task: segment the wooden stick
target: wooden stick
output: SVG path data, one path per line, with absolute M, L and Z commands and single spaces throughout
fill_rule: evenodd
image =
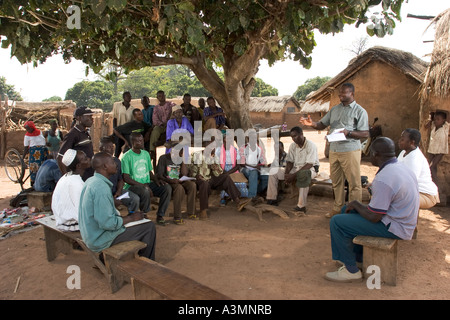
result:
M 19 286 L 20 281 L 21 277 L 20 275 L 17 280 L 14 292 L 14 295 L 16 293 Z

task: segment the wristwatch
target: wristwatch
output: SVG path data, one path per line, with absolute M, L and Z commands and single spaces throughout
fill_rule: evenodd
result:
M 353 131 L 349 131 L 347 135 L 348 138 L 351 138 L 351 135 Z

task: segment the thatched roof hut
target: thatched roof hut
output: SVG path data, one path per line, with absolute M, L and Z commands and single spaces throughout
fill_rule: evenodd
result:
M 367 65 L 375 61 L 382 62 L 398 70 L 402 73 L 416 80 L 417 82 L 422 83 L 428 64 L 424 61 L 418 58 L 411 53 L 395 49 L 380 46 L 376 46 L 367 50 L 351 60 L 346 68 L 333 78 L 328 81 L 320 88 L 314 92 L 306 99 L 305 103 L 310 105 L 318 102 L 322 104 L 330 100 L 331 93 L 342 84 L 346 82 Z
M 258 97 L 254 97 L 250 98 L 249 112 L 282 112 L 285 107 L 291 102 L 296 108 L 295 112 L 298 112 L 300 109 L 300 104 L 293 96 L 289 95 L 283 96 L 274 96 Z
M 422 136 L 422 143 L 421 147 L 424 152 L 428 149 L 430 130 L 425 126 L 430 116 L 430 112 L 439 111 L 443 111 L 447 113 L 447 121 L 450 122 L 450 8 L 435 17 L 432 21 L 430 25 L 435 25 L 435 35 L 434 44 L 429 66 L 427 70 L 421 92 L 420 129 Z M 438 166 L 438 175 L 436 183 L 439 189 L 441 205 L 448 205 L 450 202 L 450 157 L 448 154 L 443 157 Z
M 427 99 L 430 93 L 436 97 L 443 98 L 450 97 L 450 8 L 434 18 L 430 25 L 436 25 L 434 46 L 429 67 L 426 73 L 422 89 L 422 98 Z

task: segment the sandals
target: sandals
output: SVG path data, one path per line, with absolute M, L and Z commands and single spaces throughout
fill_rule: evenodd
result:
M 164 219 L 163 217 L 158 217 L 156 221 L 157 224 L 162 226 L 166 226 L 168 224 Z
M 185 224 L 184 220 L 180 218 L 181 219 L 173 219 L 173 223 L 176 225 L 183 225 Z
M 195 214 L 190 214 L 188 217 L 189 219 L 194 220 L 199 220 L 199 217 Z

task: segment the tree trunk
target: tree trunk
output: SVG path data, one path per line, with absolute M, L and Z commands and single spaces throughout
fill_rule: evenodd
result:
M 232 130 L 240 128 L 246 130 L 253 127 L 250 117 L 249 112 L 250 97 L 256 83 L 254 79 L 259 67 L 259 61 L 264 53 L 264 47 L 254 46 L 243 55 L 238 57 L 234 53 L 230 53 L 228 59 L 225 55 L 225 62 L 223 65 L 225 80 L 220 79 L 215 71 L 206 67 L 204 56 L 198 56 L 193 60 L 195 63 L 189 66 L 206 89 L 211 92 L 218 103 L 224 110 Z

